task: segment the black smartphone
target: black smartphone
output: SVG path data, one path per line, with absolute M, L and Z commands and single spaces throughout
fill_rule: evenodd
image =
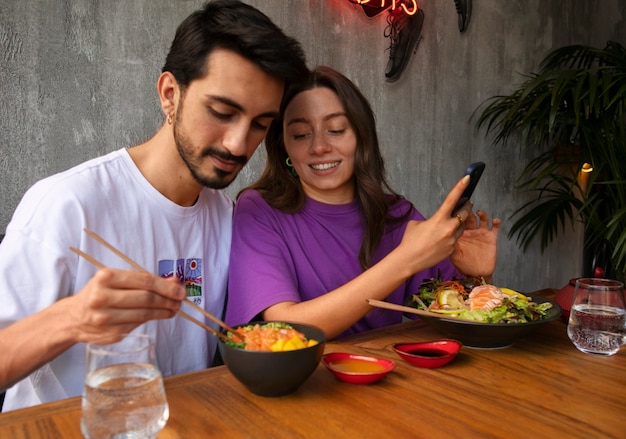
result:
M 470 181 L 467 187 L 462 194 L 460 198 L 452 212 L 451 216 L 455 216 L 460 208 L 469 201 L 483 172 L 485 167 L 485 163 L 481 162 L 475 162 L 468 166 L 466 170 L 464 175 L 470 175 Z

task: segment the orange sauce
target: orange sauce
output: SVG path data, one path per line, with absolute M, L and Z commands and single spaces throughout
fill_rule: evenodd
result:
M 340 360 L 332 361 L 331 365 L 334 369 L 340 372 L 347 373 L 377 373 L 385 371 L 385 367 L 379 364 L 374 362 L 352 359 L 344 359 Z

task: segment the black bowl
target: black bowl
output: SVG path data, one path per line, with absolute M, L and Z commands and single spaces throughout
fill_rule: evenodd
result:
M 533 301 L 537 303 L 549 302 L 552 303 L 552 307 L 543 319 L 531 322 L 514 324 L 498 324 L 474 322 L 456 319 L 452 317 L 448 318 L 436 318 L 425 316 L 418 317 L 423 320 L 446 336 L 453 339 L 459 340 L 464 346 L 478 348 L 501 348 L 509 346 L 513 344 L 516 338 L 529 334 L 541 325 L 559 318 L 562 312 L 561 308 L 556 302 L 540 296 L 527 295 Z
M 298 331 L 304 334 L 306 338 L 318 341 L 316 345 L 297 350 L 276 352 L 258 351 L 247 350 L 231 346 L 221 341 L 218 343 L 221 355 L 226 366 L 236 379 L 242 383 L 249 391 L 257 395 L 271 397 L 287 395 L 297 390 L 316 369 L 324 352 L 326 337 L 322 330 L 314 326 L 300 323 L 285 322 Z M 238 325 L 234 328 L 251 324 L 264 324 L 268 321 L 259 321 Z

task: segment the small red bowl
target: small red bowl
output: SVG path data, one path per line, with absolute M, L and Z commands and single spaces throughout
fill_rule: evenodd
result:
M 342 381 L 354 384 L 370 384 L 379 381 L 395 368 L 396 364 L 394 361 L 390 360 L 352 354 L 336 352 L 327 354 L 322 357 L 322 362 L 332 374 Z
M 447 339 L 433 341 L 412 343 L 400 343 L 393 345 L 393 350 L 403 359 L 411 364 L 424 368 L 435 368 L 443 366 L 447 364 L 454 359 L 462 347 L 462 343 L 456 340 Z

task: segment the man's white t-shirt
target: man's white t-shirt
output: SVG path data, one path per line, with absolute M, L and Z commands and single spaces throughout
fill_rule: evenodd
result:
M 133 269 L 109 250 L 83 232 L 84 228 L 91 229 L 146 269 L 165 277 L 176 276 L 186 284 L 188 298 L 216 316 L 223 316 L 232 228 L 232 200 L 220 190 L 203 189 L 196 203 L 190 207 L 181 207 L 160 194 L 141 174 L 126 150 L 122 149 L 89 161 L 40 181 L 27 191 L 14 214 L 0 248 L 0 327 L 5 327 L 79 291 L 98 269 L 70 251 L 70 245 L 79 248 L 107 266 L 125 269 Z M 216 337 L 177 315 L 170 319 L 147 322 L 134 331 L 151 335 L 156 344 L 158 363 L 164 377 L 205 368 L 211 364 L 217 345 Z M 2 411 L 12 410 L 81 394 L 83 385 L 85 344 L 78 344 L 9 389 Z M 191 307 L 183 305 L 183 311 L 202 321 L 206 319 Z

